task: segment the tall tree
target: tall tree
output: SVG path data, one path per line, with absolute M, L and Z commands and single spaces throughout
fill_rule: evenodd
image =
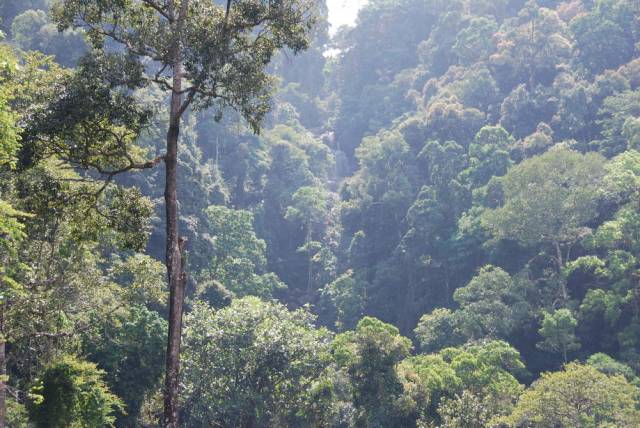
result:
M 536 345 L 540 348 L 547 351 L 561 353 L 565 364 L 568 362 L 568 353 L 580 348 L 580 344 L 576 339 L 574 332 L 577 322 L 569 309 L 563 308 L 551 313 L 545 312 L 541 327 L 538 333 L 545 339 Z
M 501 422 L 512 426 L 637 426 L 640 421 L 640 413 L 637 409 L 638 388 L 630 383 L 621 375 L 608 376 L 593 367 L 570 362 L 563 371 L 552 373 L 544 373 L 520 398 L 512 414 Z
M 328 206 L 328 193 L 321 187 L 316 187 L 304 186 L 297 190 L 292 196 L 292 204 L 288 207 L 285 215 L 285 219 L 300 224 L 305 231 L 305 238 L 304 245 L 297 250 L 303 252 L 308 256 L 307 279 L 307 284 L 306 291 L 308 300 L 313 298 L 313 258 L 321 249 L 322 243 L 313 240 L 314 236 L 315 229 L 320 229 L 327 216 Z
M 184 265 L 185 240 L 180 234 L 178 224 L 178 142 L 182 119 L 189 108 L 201 109 L 213 107 L 218 118 L 227 107 L 238 110 L 256 131 L 268 109 L 271 80 L 265 69 L 277 49 L 288 47 L 296 53 L 306 48 L 308 34 L 313 24 L 312 3 L 307 0 L 227 0 L 226 8 L 208 0 L 137 0 L 111 1 L 58 0 L 54 6 L 54 15 L 61 31 L 72 27 L 84 29 L 93 48 L 93 54 L 113 88 L 122 84 L 132 87 L 155 84 L 170 93 L 168 130 L 166 136 L 166 151 L 161 157 L 139 166 L 152 166 L 162 161 L 165 165 L 166 261 L 170 291 L 169 326 L 166 366 L 164 423 L 169 427 L 178 427 L 178 381 L 183 305 L 187 278 Z M 119 50 L 109 49 L 114 43 L 105 43 L 107 38 L 121 46 Z M 130 165 L 129 170 L 139 165 Z
M 7 269 L 10 265 L 8 260 L 15 252 L 15 242 L 23 237 L 23 226 L 20 222 L 18 217 L 20 213 L 7 202 L 2 200 L 0 192 L 0 291 L 1 295 L 0 300 L 0 426 L 5 426 L 5 422 L 6 370 L 6 361 L 5 356 L 6 340 L 4 332 L 4 314 L 8 291 L 12 289 L 13 281 Z M 7 82 L 6 78 L 2 77 L 0 89 L 0 172 L 15 165 L 15 155 L 19 146 L 19 140 L 15 114 L 8 107 L 9 94 L 7 88 L 11 82 Z M 15 68 L 15 60 L 11 51 L 8 47 L 0 45 L 0 53 L 5 60 L 2 72 L 6 75 Z M 0 31 L 0 41 L 3 36 Z
M 372 317 L 364 317 L 358 324 L 355 330 L 346 332 L 336 336 L 333 345 L 334 357 L 339 367 L 347 372 L 351 382 L 356 421 L 355 427 L 412 426 L 409 406 L 403 401 L 403 387 L 395 368 L 398 363 L 409 354 L 411 343 L 408 339 L 402 336 L 397 328 Z
M 305 309 L 290 311 L 281 304 L 263 301 L 251 296 L 234 300 L 229 307 L 217 310 L 200 303 L 185 318 L 185 335 L 184 406 L 184 422 L 186 426 L 211 426 L 248 428 L 288 426 L 320 426 L 307 418 L 314 399 L 312 392 L 322 380 L 323 374 L 330 362 L 330 346 L 331 334 L 325 329 L 314 329 L 314 317 Z
M 212 285 L 212 281 L 217 282 L 228 291 L 239 296 L 254 295 L 269 299 L 273 292 L 285 286 L 275 274 L 266 272 L 266 242 L 257 237 L 253 229 L 254 216 L 251 212 L 243 210 L 235 210 L 220 206 L 214 205 L 206 208 L 207 223 L 209 234 L 205 235 L 207 243 L 211 248 L 206 248 L 206 252 L 213 258 L 201 274 L 205 287 Z
M 498 238 L 512 239 L 527 247 L 544 243 L 552 246 L 557 273 L 561 275 L 568 257 L 563 251 L 580 240 L 588 230 L 585 225 L 597 216 L 597 191 L 604 174 L 604 158 L 598 154 L 590 153 L 585 155 L 569 150 L 562 146 L 558 146 L 542 155 L 525 161 L 513 168 L 500 180 L 504 194 L 504 202 L 502 206 L 485 212 L 483 220 Z M 561 297 L 565 302 L 570 296 L 561 280 Z

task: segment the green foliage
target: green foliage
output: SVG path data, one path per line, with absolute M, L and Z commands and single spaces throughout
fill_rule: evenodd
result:
M 153 392 L 159 385 L 163 369 L 166 333 L 166 322 L 158 314 L 143 307 L 134 306 L 130 308 L 119 310 L 104 321 L 96 320 L 93 331 L 83 334 L 83 349 L 88 359 L 97 364 L 105 373 L 104 379 L 114 393 L 122 399 L 123 407 L 117 411 L 117 421 L 120 426 L 133 426 L 138 418 L 144 397 Z
M 132 83 L 129 88 L 112 88 L 113 84 L 106 80 L 106 67 L 117 66 L 127 69 L 128 64 L 119 62 L 117 57 L 107 55 L 103 57 L 85 57 L 73 73 L 63 73 L 56 84 L 65 86 L 65 90 L 50 94 L 46 102 L 36 106 L 33 119 L 28 130 L 33 160 L 43 157 L 57 156 L 84 170 L 93 170 L 106 180 L 110 180 L 119 173 L 152 166 L 152 164 L 146 165 L 146 152 L 141 148 L 136 146 L 135 140 L 149 122 L 149 112 L 136 103 L 129 91 L 138 85 Z M 111 76 L 120 79 L 126 78 L 122 76 Z
M 104 227 L 115 231 L 118 237 L 117 244 L 120 248 L 141 251 L 145 248 L 150 230 L 149 218 L 153 215 L 154 203 L 148 198 L 143 196 L 139 190 L 135 188 L 114 187 L 105 194 L 105 198 L 106 212 L 101 214 L 107 219 Z
M 497 409 L 510 407 L 510 400 L 517 394 L 521 387 L 514 376 L 520 376 L 526 373 L 518 351 L 505 342 L 501 341 L 490 341 L 485 343 L 469 345 L 461 348 L 447 348 L 440 353 L 444 359 L 450 363 L 467 389 L 483 392 L 490 395 Z M 469 370 L 470 367 L 476 367 L 476 370 Z
M 59 365 L 58 356 L 80 353 L 105 371 L 102 382 L 123 399 L 124 409 L 112 404 L 108 417 L 119 426 L 152 426 L 161 410 L 159 375 L 162 371 L 165 300 L 164 257 L 162 140 L 166 133 L 173 45 L 183 47 L 185 97 L 191 103 L 181 122 L 178 164 L 181 236 L 189 239 L 186 253 L 189 270 L 183 373 L 182 426 L 334 427 L 637 426 L 637 372 L 640 368 L 640 213 L 639 10 L 635 1 L 370 0 L 361 8 L 357 24 L 328 37 L 326 2 L 233 0 L 227 21 L 224 2 L 192 0 L 183 28 L 178 31 L 163 0 L 135 1 L 33 0 L 18 2 L 0 0 L 1 28 L 14 46 L 37 51 L 28 53 L 0 46 L 0 278 L 9 393 L 27 391 L 41 369 Z M 9 399 L 9 426 L 27 426 L 25 410 Z M 535 378 L 575 356 L 588 360 Z M 310 51 L 295 59 L 279 47 Z M 342 333 L 335 338 L 315 323 L 327 325 Z M 322 12 L 316 29 L 310 16 L 316 7 Z M 423 354 L 411 354 L 410 332 Z M 259 301 L 246 295 L 281 299 L 282 303 Z M 82 421 L 61 426 L 104 426 Z M 535 382 L 523 395 L 521 382 Z
M 31 401 L 29 405 L 30 417 L 37 427 L 83 427 L 112 426 L 115 419 L 113 413 L 123 408 L 121 400 L 111 393 L 103 380 L 104 372 L 98 369 L 94 364 L 71 357 L 66 356 L 46 367 L 37 382 L 31 390 Z
M 465 65 L 469 65 L 488 58 L 495 51 L 495 45 L 492 40 L 493 36 L 498 31 L 498 25 L 492 17 L 478 16 L 470 19 L 468 26 L 459 32 L 456 38 L 456 42 L 453 48 L 454 53 L 460 58 L 460 62 Z
M 17 62 L 10 47 L 0 43 L 0 54 L 3 58 L 3 62 L 0 65 L 0 102 L 0 168 L 15 166 L 16 159 L 15 157 L 20 146 L 19 128 L 16 123 L 18 117 L 12 110 L 9 105 L 12 93 L 12 89 L 10 85 L 14 84 L 11 79 L 11 75 L 17 72 Z
M 527 160 L 512 168 L 500 181 L 504 195 L 504 203 L 501 207 L 486 211 L 483 220 L 498 238 L 513 239 L 526 246 L 536 245 L 542 241 L 559 246 L 575 242 L 580 239 L 587 223 L 597 215 L 597 192 L 604 174 L 604 161 L 602 157 L 592 153 L 583 155 L 559 146 L 540 156 Z M 562 254 L 558 254 L 557 264 L 563 266 Z
M 12 245 L 16 243 L 25 237 L 24 229 L 24 225 L 20 222 L 20 218 L 28 217 L 28 214 L 17 210 L 11 207 L 7 202 L 0 200 L 0 249 L 6 251 L 10 249 Z
M 270 169 L 264 178 L 264 203 L 260 208 L 261 212 L 256 221 L 257 229 L 267 243 L 267 257 L 273 270 L 290 288 L 291 294 L 306 289 L 305 298 L 300 304 L 304 303 L 321 284 L 317 284 L 316 276 L 312 271 L 319 273 L 323 268 L 310 258 L 327 253 L 321 251 L 317 243 L 326 249 L 326 241 L 324 236 L 326 217 L 317 217 L 323 212 L 328 215 L 329 199 L 322 185 L 329 180 L 334 169 L 334 159 L 328 147 L 299 126 L 276 125 L 265 137 L 269 144 Z M 314 218 L 301 219 L 298 215 L 304 213 L 298 209 L 305 211 L 304 215 L 313 214 Z M 316 201 L 309 197 L 316 193 L 321 199 Z M 295 204 L 293 197 L 300 190 L 297 196 Z M 290 220 L 286 219 L 288 210 Z
M 26 50 L 34 50 L 38 47 L 34 39 L 37 35 L 41 27 L 47 23 L 47 13 L 43 10 L 34 10 L 30 9 L 15 17 L 11 25 L 11 31 L 14 41 L 21 47 Z
M 511 163 L 509 156 L 509 151 L 513 143 L 513 138 L 507 133 L 505 129 L 499 126 L 494 127 L 488 126 L 484 126 L 476 135 L 469 149 L 469 167 L 461 173 L 465 179 L 469 181 L 472 187 L 479 187 L 487 184 L 492 177 L 498 177 L 504 175 L 507 171 Z
M 207 253 L 213 256 L 208 268 L 200 275 L 220 282 L 226 289 L 240 296 L 253 295 L 268 297 L 275 291 L 285 287 L 278 278 L 266 272 L 266 246 L 265 241 L 258 238 L 253 229 L 253 214 L 247 211 L 230 209 L 223 206 L 211 206 L 206 209 L 207 226 L 207 233 L 205 237 L 209 246 Z
M 437 308 L 430 313 L 423 315 L 420 319 L 414 332 L 419 342 L 421 351 L 425 353 L 436 352 L 444 348 L 457 345 L 462 341 L 462 336 L 458 329 L 459 322 L 457 313 L 445 308 Z
M 594 9 L 590 12 L 577 17 L 571 22 L 570 27 L 576 41 L 575 47 L 578 52 L 578 58 L 583 65 L 595 74 L 599 73 L 606 69 L 616 68 L 632 58 L 634 51 L 634 41 L 637 41 L 633 30 L 634 20 L 639 10 L 634 10 L 633 2 L 626 0 L 597 0 Z
M 331 253 L 328 248 L 322 248 L 322 241 L 324 233 L 326 229 L 326 220 L 328 216 L 329 206 L 329 196 L 326 190 L 321 187 L 313 187 L 303 186 L 296 191 L 292 196 L 291 204 L 286 210 L 284 219 L 302 227 L 305 235 L 304 243 L 297 250 L 297 252 L 306 254 L 308 258 L 307 275 L 307 294 L 310 295 L 317 287 L 314 283 L 314 262 L 321 262 L 323 257 L 323 253 Z
M 22 294 L 24 291 L 15 278 L 20 269 L 24 267 L 19 264 L 17 256 L 18 256 L 19 243 L 26 237 L 25 231 L 25 227 L 21 220 L 28 217 L 28 214 L 14 209 L 11 205 L 0 199 L 0 305 L 4 305 L 11 299 L 18 295 Z
M 12 121 L 14 135 L 9 135 L 8 128 L 3 128 L 0 173 L 0 248 L 3 321 L 0 334 L 8 352 L 0 364 L 7 369 L 9 388 L 26 392 L 32 385 L 33 399 L 28 405 L 30 417 L 37 426 L 112 426 L 116 415 L 124 411 L 123 402 L 110 392 L 104 379 L 109 376 L 91 363 L 69 357 L 59 358 L 61 354 L 74 354 L 78 351 L 81 331 L 87 330 L 91 314 L 112 311 L 124 294 L 117 293 L 109 281 L 108 262 L 101 252 L 127 248 L 145 248 L 152 203 L 137 191 L 103 186 L 79 174 L 63 159 L 56 159 L 33 134 L 35 121 L 56 92 L 55 85 L 69 75 L 39 53 L 14 53 L 2 45 L 4 52 L 1 77 L 2 118 Z M 12 405 L 9 414 L 10 425 L 21 426 L 25 423 L 20 407 Z M 117 223 L 112 217 L 121 213 L 124 221 Z M 10 147 L 3 144 L 13 138 Z
M 610 153 L 614 155 L 622 152 L 630 145 L 634 145 L 633 128 L 633 119 L 640 117 L 640 91 L 627 91 L 621 92 L 606 98 L 603 102 L 602 107 L 599 112 L 600 119 L 598 123 L 602 126 L 602 134 L 604 138 L 603 145 L 605 149 L 605 155 Z
M 561 64 L 570 59 L 572 45 L 567 33 L 566 25 L 559 17 L 555 10 L 541 7 L 535 2 L 527 2 L 518 12 L 517 20 L 496 34 L 498 50 L 490 59 L 491 63 L 499 77 L 502 87 L 510 89 L 519 84 L 527 83 L 528 89 L 532 90 L 536 84 L 552 82 Z
M 345 182 L 341 190 L 342 199 L 340 207 L 341 224 L 344 229 L 342 236 L 349 251 L 348 255 L 354 268 L 375 268 L 389 260 L 390 253 L 395 250 L 403 233 L 403 220 L 415 197 L 415 183 L 418 172 L 411 149 L 400 133 L 395 131 L 382 133 L 366 139 L 356 152 L 362 166 L 358 173 Z M 380 286 L 378 298 L 382 304 L 389 304 L 401 294 L 386 294 L 391 289 Z M 365 276 L 369 283 L 374 281 Z
M 456 96 L 450 99 L 437 99 L 432 102 L 426 112 L 426 120 L 429 138 L 441 141 L 446 141 L 450 140 L 464 144 L 472 140 L 474 135 L 480 130 L 485 123 L 485 114 L 477 108 L 469 107 L 465 106 Z
M 55 24 L 51 23 L 44 9 L 29 9 L 14 18 L 11 24 L 11 30 L 12 40 L 21 48 L 25 50 L 37 50 L 49 55 L 55 56 L 57 62 L 66 66 L 74 66 L 87 49 L 83 39 L 83 32 L 76 30 L 69 30 L 62 32 L 58 32 Z
M 639 379 L 632 368 L 627 365 L 617 361 L 608 355 L 601 353 L 591 355 L 586 361 L 586 364 L 594 367 L 603 373 L 609 376 L 622 375 L 631 383 L 635 384 L 637 387 Z
M 619 319 L 622 313 L 622 299 L 616 293 L 600 289 L 594 289 L 588 291 L 580 306 L 580 314 L 583 321 L 594 321 L 602 319 L 610 326 L 615 324 Z
M 15 399 L 8 398 L 6 402 L 6 421 L 8 425 L 13 428 L 29 428 L 29 422 L 28 413 L 27 409 L 25 405 L 14 400 Z
M 111 274 L 115 282 L 122 286 L 123 300 L 131 304 L 163 306 L 166 301 L 166 268 L 162 263 L 146 255 L 140 254 L 136 254 L 123 260 L 115 260 L 111 269 Z
M 482 428 L 488 426 L 492 418 L 490 407 L 485 405 L 479 397 L 468 391 L 464 390 L 461 395 L 457 396 L 453 399 L 445 400 L 438 408 L 438 412 L 442 419 L 441 427 L 446 428 Z
M 580 348 L 580 344 L 575 337 L 575 330 L 577 322 L 570 310 L 565 308 L 556 310 L 552 313 L 544 312 L 539 333 L 544 340 L 536 345 L 545 351 L 562 354 L 565 364 L 568 360 L 568 354 Z
M 468 426 L 464 423 L 478 423 L 477 417 L 484 420 L 509 413 L 523 388 L 514 376 L 523 374 L 524 365 L 521 361 L 519 353 L 505 342 L 497 341 L 490 341 L 484 343 L 444 349 L 437 354 L 415 356 L 407 359 L 400 364 L 399 371 L 403 377 L 406 391 L 413 399 L 417 405 L 421 421 L 427 424 L 445 423 L 449 426 Z
M 411 420 L 411 406 L 403 395 L 403 387 L 395 368 L 397 363 L 407 356 L 411 348 L 411 342 L 406 338 L 401 336 L 397 328 L 371 317 L 364 317 L 358 323 L 356 329 L 336 336 L 333 343 L 333 354 L 338 365 L 346 370 L 349 376 L 352 388 L 353 402 L 356 411 L 355 426 L 370 427 L 401 426 Z
M 628 145 L 630 149 L 636 150 L 640 149 L 640 119 L 636 118 L 627 118 L 624 123 L 623 127 L 622 132 L 623 137 L 628 141 Z
M 315 187 L 303 186 L 296 191 L 292 196 L 292 205 L 287 208 L 285 215 L 285 219 L 292 221 L 296 221 L 304 225 L 305 228 L 309 230 L 309 234 L 313 233 L 312 227 L 321 223 L 326 217 L 328 195 L 324 189 L 319 187 Z
M 578 427 L 601 426 L 634 426 L 640 423 L 640 413 L 637 409 L 638 388 L 631 385 L 621 375 L 609 376 L 588 365 L 569 363 L 562 371 L 554 373 L 544 373 L 520 398 L 513 412 L 505 421 L 518 426 L 573 426 Z
M 503 127 L 516 138 L 523 138 L 535 132 L 537 127 L 547 119 L 549 107 L 548 100 L 543 92 L 537 91 L 527 88 L 525 84 L 519 84 L 503 101 L 500 110 L 501 116 L 499 124 Z
M 2 21 L 0 28 L 3 32 L 8 32 L 8 31 L 13 20 L 16 16 L 25 11 L 30 9 L 35 10 L 41 9 L 43 10 L 47 8 L 50 1 L 48 0 L 27 0 L 17 3 L 6 0 L 2 0 L 0 3 L 0 16 L 2 16 Z
M 339 79 L 337 83 L 341 101 L 334 128 L 341 147 L 349 157 L 359 145 L 363 136 L 373 134 L 405 111 L 406 103 L 402 94 L 405 88 L 401 80 L 394 81 L 395 75 L 402 69 L 414 67 L 418 62 L 415 49 L 429 34 L 436 22 L 438 14 L 445 8 L 441 5 L 420 0 L 401 0 L 397 3 L 386 1 L 375 1 L 362 10 L 358 26 L 354 30 L 345 33 L 338 46 L 346 51 L 337 65 L 335 73 Z M 372 38 L 373 33 L 380 35 Z
M 366 284 L 362 278 L 356 277 L 353 271 L 349 270 L 324 287 L 321 291 L 322 295 L 329 301 L 335 313 L 335 327 L 340 331 L 342 331 L 354 328 L 362 316 L 366 305 Z
M 229 307 L 215 311 L 203 304 L 197 304 L 186 319 L 184 346 L 183 395 L 184 422 L 190 426 L 200 426 L 212 423 L 227 426 L 289 426 L 299 420 L 302 426 L 314 426 L 306 417 L 322 381 L 323 372 L 329 363 L 329 347 L 330 335 L 325 329 L 316 329 L 313 325 L 314 318 L 308 311 L 301 309 L 291 312 L 280 304 L 263 302 L 253 296 L 234 300 Z
M 459 328 L 464 336 L 471 339 L 490 338 L 506 338 L 518 326 L 518 322 L 522 317 L 527 308 L 527 305 L 510 275 L 498 267 L 488 265 L 482 268 L 466 287 L 460 288 L 454 292 L 454 299 L 460 306 L 461 310 L 457 311 Z
M 284 1 L 275 11 L 262 2 L 243 1 L 235 4 L 227 17 L 223 6 L 204 0 L 192 0 L 181 31 L 172 33 L 172 38 L 166 38 L 170 25 L 161 6 L 155 9 L 144 3 L 132 2 L 108 3 L 88 3 L 76 0 L 64 0 L 54 3 L 53 16 L 60 30 L 83 28 L 93 48 L 99 53 L 104 48 L 106 37 L 123 44 L 125 52 L 108 54 L 116 60 L 138 68 L 136 73 L 122 77 L 146 81 L 160 81 L 171 86 L 161 73 L 173 61 L 168 54 L 170 44 L 176 42 L 188 48 L 183 58 L 186 79 L 197 84 L 191 96 L 194 105 L 201 108 L 213 108 L 218 118 L 226 107 L 238 109 L 256 131 L 267 112 L 272 79 L 264 69 L 278 49 L 286 47 L 297 53 L 307 47 L 309 33 L 314 21 L 311 17 L 313 7 L 305 0 Z M 141 62 L 145 56 L 159 61 L 160 71 L 156 80 L 153 72 L 144 76 Z M 261 25 L 260 37 L 252 33 L 253 27 Z M 161 89 L 168 88 L 160 82 Z

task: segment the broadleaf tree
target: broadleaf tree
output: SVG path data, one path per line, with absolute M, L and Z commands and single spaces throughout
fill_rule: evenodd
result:
M 314 24 L 313 2 L 306 0 L 227 0 L 226 5 L 206 0 L 132 0 L 114 1 L 58 0 L 52 9 L 60 31 L 72 28 L 84 30 L 91 45 L 97 75 L 109 82 L 108 88 L 133 88 L 154 85 L 170 94 L 166 152 L 150 162 L 133 162 L 129 152 L 121 153 L 130 162 L 106 175 L 111 178 L 118 171 L 152 167 L 162 161 L 165 166 L 166 255 L 170 293 L 169 326 L 166 366 L 164 424 L 171 427 L 179 426 L 177 402 L 181 328 L 186 279 L 184 256 L 186 241 L 180 234 L 178 223 L 178 143 L 181 123 L 188 109 L 212 109 L 218 119 L 227 108 L 238 110 L 256 132 L 268 110 L 272 80 L 265 68 L 279 48 L 288 48 L 297 53 L 307 47 L 309 34 Z M 116 143 L 122 146 L 128 142 L 122 137 Z

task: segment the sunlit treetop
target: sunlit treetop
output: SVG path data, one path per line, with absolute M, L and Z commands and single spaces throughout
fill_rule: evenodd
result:
M 93 55 L 116 54 L 123 60 L 122 69 L 129 71 L 119 83 L 135 86 L 141 83 L 154 83 L 167 90 L 173 90 L 170 71 L 175 64 L 177 53 L 184 67 L 183 77 L 189 83 L 179 90 L 186 95 L 183 110 L 192 104 L 199 108 L 215 107 L 219 115 L 226 106 L 238 109 L 255 129 L 268 110 L 272 79 L 264 69 L 278 49 L 288 48 L 297 53 L 308 46 L 308 35 L 315 23 L 313 2 L 309 0 L 229 0 L 226 6 L 207 0 L 176 1 L 162 0 L 131 0 L 105 1 L 59 0 L 54 3 L 53 14 L 60 30 L 72 27 L 85 29 L 94 51 Z M 119 44 L 123 49 L 114 51 L 112 42 Z

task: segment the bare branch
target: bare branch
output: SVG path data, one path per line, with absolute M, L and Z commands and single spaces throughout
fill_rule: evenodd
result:
M 159 85 L 165 89 L 171 92 L 175 91 L 174 90 L 173 86 L 171 85 L 167 79 L 159 78 L 152 78 L 151 81 Z
M 173 18 L 171 17 L 166 9 L 166 6 L 162 6 L 157 3 L 153 0 L 142 0 L 145 5 L 155 10 L 162 16 L 170 22 L 170 23 L 173 22 Z
M 185 100 L 180 107 L 178 111 L 178 115 L 181 117 L 193 101 L 195 96 L 197 93 L 197 87 L 193 86 L 189 88 L 188 94 Z

